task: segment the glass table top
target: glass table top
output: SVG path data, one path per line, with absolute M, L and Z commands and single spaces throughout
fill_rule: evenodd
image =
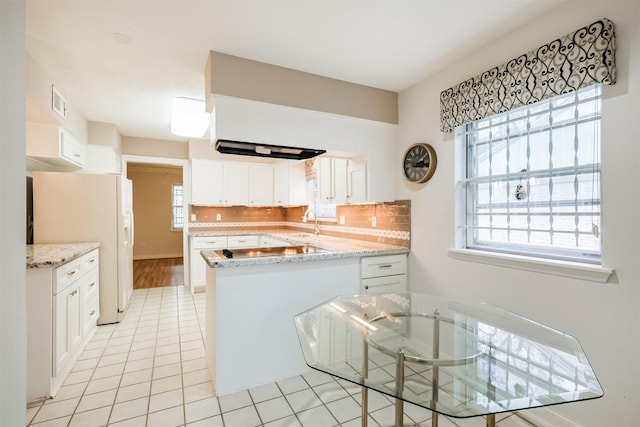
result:
M 295 316 L 295 324 L 306 363 L 312 368 L 448 416 L 469 417 L 597 398 L 602 396 L 603 392 L 580 344 L 576 338 L 492 305 L 451 299 L 422 294 L 395 294 L 385 294 L 338 297 Z

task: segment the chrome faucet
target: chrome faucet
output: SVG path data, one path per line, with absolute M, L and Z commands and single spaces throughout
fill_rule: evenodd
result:
M 312 216 L 315 221 L 314 226 L 314 232 L 315 236 L 320 234 L 320 229 L 318 223 L 318 219 L 316 211 L 310 208 L 308 209 L 307 209 L 302 218 L 302 222 L 306 223 L 310 218 Z

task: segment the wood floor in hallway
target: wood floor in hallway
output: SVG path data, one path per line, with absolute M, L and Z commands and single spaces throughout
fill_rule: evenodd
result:
M 157 259 L 133 260 L 133 273 L 134 289 L 142 289 L 171 286 L 184 286 L 184 273 L 183 257 L 176 258 L 165 258 Z

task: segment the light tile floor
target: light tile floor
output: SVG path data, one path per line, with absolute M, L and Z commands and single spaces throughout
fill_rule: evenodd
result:
M 215 396 L 205 361 L 204 340 L 205 294 L 192 295 L 182 287 L 167 287 L 135 290 L 124 320 L 118 324 L 101 326 L 82 354 L 56 397 L 45 402 L 29 405 L 27 412 L 27 426 L 63 426 L 84 427 L 105 426 L 136 427 L 140 426 L 237 427 L 267 426 L 272 427 L 305 427 L 360 426 L 360 387 L 315 371 L 274 383 L 224 396 Z M 394 417 L 393 400 L 381 394 L 369 391 L 369 427 L 392 426 Z M 431 411 L 405 403 L 405 425 L 431 426 Z M 486 425 L 483 418 L 456 419 L 440 416 L 438 426 L 443 427 L 478 427 Z M 497 416 L 498 427 L 536 427 L 514 414 Z

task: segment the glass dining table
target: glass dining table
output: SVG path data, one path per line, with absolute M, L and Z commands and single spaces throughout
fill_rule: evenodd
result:
M 459 418 L 486 416 L 487 427 L 495 427 L 495 414 L 603 397 L 603 391 L 581 346 L 576 338 L 491 304 L 458 300 L 417 293 L 391 293 L 337 297 L 297 315 L 294 320 L 305 361 L 312 368 L 362 386 L 362 426 L 366 427 L 368 418 L 368 390 L 374 390 L 395 398 L 395 427 L 403 426 L 404 402 L 409 402 L 432 411 L 432 427 L 438 427 L 438 414 Z

